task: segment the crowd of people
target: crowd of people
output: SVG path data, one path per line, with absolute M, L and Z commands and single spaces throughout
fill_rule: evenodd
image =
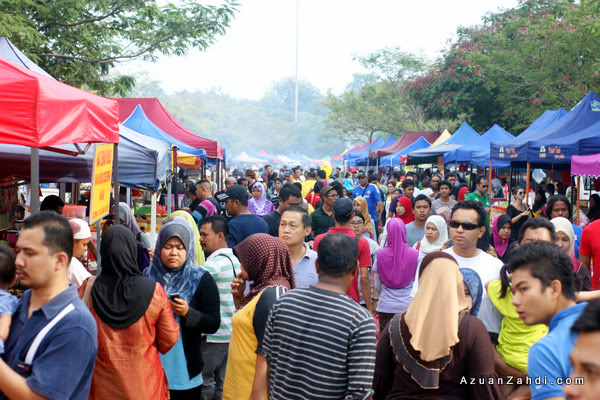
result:
M 219 192 L 209 180 L 187 181 L 181 208 L 164 220 L 154 247 L 139 228 L 128 204 L 119 202 L 119 223 L 104 229 L 100 245 L 101 274 L 93 277 L 77 259 L 86 252 L 91 233 L 86 221 L 61 217 L 59 209 L 48 208 L 24 219 L 15 250 L 0 244 L 0 390 L 3 398 L 100 399 L 513 399 L 595 399 L 600 380 L 600 281 L 592 260 L 600 259 L 600 242 L 593 239 L 600 226 L 596 214 L 600 198 L 590 205 L 589 220 L 577 225 L 571 203 L 564 194 L 548 193 L 550 184 L 535 192 L 534 206 L 529 208 L 524 187 L 511 187 L 512 201 L 505 212 L 493 217 L 488 178 L 474 175 L 468 184 L 454 171 L 414 173 L 396 169 L 374 172 L 292 168 L 275 172 L 269 165 L 261 170 L 232 171 Z M 17 282 L 26 289 L 20 300 L 5 291 Z

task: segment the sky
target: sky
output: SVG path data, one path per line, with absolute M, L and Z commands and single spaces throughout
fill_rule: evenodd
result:
M 460 26 L 470 26 L 482 23 L 481 17 L 500 8 L 511 8 L 517 6 L 518 0 L 425 0 L 419 1 L 397 0 L 298 0 L 298 76 L 300 80 L 308 81 L 324 93 L 329 90 L 339 95 L 356 73 L 365 72 L 353 57 L 366 55 L 387 47 L 398 47 L 404 51 L 422 55 L 434 61 Z M 214 88 L 235 98 L 260 99 L 275 82 L 295 76 L 296 62 L 296 0 L 239 0 L 239 10 L 225 35 L 218 38 L 218 42 L 205 52 L 193 50 L 185 57 L 163 57 L 156 63 L 133 62 L 120 67 L 119 71 L 132 74 L 146 71 L 150 79 L 159 81 L 163 90 L 170 94 L 179 91 L 207 91 Z

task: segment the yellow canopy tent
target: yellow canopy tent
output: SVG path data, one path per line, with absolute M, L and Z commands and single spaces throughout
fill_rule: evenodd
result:
M 438 145 L 442 143 L 451 137 L 451 135 L 450 133 L 446 128 L 442 133 L 438 138 L 438 139 L 433 142 L 430 147 L 432 147 Z
M 177 161 L 179 165 L 180 166 L 190 168 L 196 168 L 200 167 L 201 163 L 200 159 L 198 156 L 178 151 L 177 154 Z

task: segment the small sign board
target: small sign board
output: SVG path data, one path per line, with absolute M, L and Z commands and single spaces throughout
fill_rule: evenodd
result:
M 110 212 L 110 206 L 111 184 L 113 160 L 113 144 L 96 144 L 95 147 L 92 177 L 91 200 L 90 204 L 89 223 L 93 224 Z

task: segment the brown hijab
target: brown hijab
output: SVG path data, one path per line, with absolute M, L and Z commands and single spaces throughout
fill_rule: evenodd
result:
M 242 308 L 264 289 L 273 286 L 280 286 L 290 289 L 295 288 L 295 283 L 292 263 L 289 254 L 288 248 L 282 240 L 268 234 L 258 233 L 250 236 L 236 246 L 234 249 L 244 269 L 247 273 L 249 278 L 253 282 L 250 287 L 250 291 L 244 298 L 238 307 L 238 310 Z

